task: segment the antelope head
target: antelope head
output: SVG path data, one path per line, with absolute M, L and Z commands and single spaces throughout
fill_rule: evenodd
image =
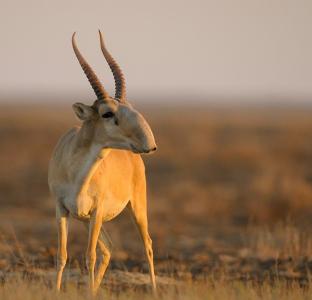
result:
M 138 111 L 133 108 L 126 98 L 126 89 L 124 77 L 120 67 L 108 51 L 105 46 L 101 32 L 99 30 L 101 50 L 113 74 L 115 82 L 115 97 L 110 97 L 97 77 L 95 73 L 82 55 L 78 49 L 75 39 L 75 32 L 72 37 L 72 45 L 77 58 L 95 93 L 97 98 L 91 106 L 81 103 L 75 103 L 73 106 L 74 111 L 79 119 L 92 129 L 88 130 L 89 138 L 93 143 L 101 145 L 104 148 L 110 148 L 130 150 L 135 153 L 148 153 L 156 150 L 156 145 L 152 131 L 149 125 L 142 115 Z

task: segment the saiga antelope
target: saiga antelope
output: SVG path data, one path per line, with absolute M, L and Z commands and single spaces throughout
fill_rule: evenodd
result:
M 116 217 L 128 205 L 141 234 L 149 266 L 150 276 L 153 290 L 156 290 L 153 259 L 152 241 L 148 232 L 145 168 L 140 154 L 156 151 L 156 146 L 152 131 L 144 117 L 130 105 L 126 98 L 125 80 L 120 68 L 106 48 L 100 31 L 99 30 L 101 50 L 113 74 L 115 82 L 115 98 L 110 97 L 87 62 L 78 49 L 75 40 L 75 32 L 72 37 L 72 45 L 76 56 L 95 93 L 97 98 L 91 106 L 80 103 L 74 103 L 73 109 L 78 118 L 82 121 L 82 126 L 69 130 L 59 141 L 55 149 L 50 162 L 48 179 L 50 189 L 56 201 L 56 215 L 58 231 L 57 271 L 56 288 L 60 290 L 63 270 L 67 259 L 67 251 L 68 219 L 69 215 L 82 221 L 88 225 L 89 234 L 86 256 L 86 262 L 89 274 L 90 289 L 94 292 L 98 289 L 107 267 L 111 256 L 107 240 L 102 228 L 103 223 Z M 96 250 L 97 244 L 101 252 L 101 260 L 95 276 Z

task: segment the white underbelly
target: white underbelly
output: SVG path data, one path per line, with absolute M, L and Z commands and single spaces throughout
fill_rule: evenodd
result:
M 106 222 L 114 218 L 121 213 L 126 206 L 130 199 L 126 199 L 120 200 L 108 195 L 102 199 L 93 199 L 87 196 L 75 198 L 71 196 L 67 196 L 63 197 L 62 201 L 64 206 L 69 212 L 72 217 L 84 221 L 89 220 L 93 211 L 94 211 L 96 205 L 93 204 L 97 203 L 101 203 L 103 206 L 103 222 Z
M 130 199 L 120 200 L 110 198 L 103 201 L 103 222 L 106 222 L 113 219 L 123 211 Z

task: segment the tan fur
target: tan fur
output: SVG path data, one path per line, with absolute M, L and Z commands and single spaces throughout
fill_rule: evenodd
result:
M 58 230 L 57 282 L 56 284 L 58 291 L 61 286 L 62 273 L 67 259 L 67 249 L 68 219 L 69 215 L 82 221 L 88 225 L 89 237 L 86 259 L 90 277 L 90 288 L 95 292 L 99 286 L 108 264 L 111 254 L 102 227 L 103 222 L 109 221 L 115 217 L 128 205 L 140 232 L 145 248 L 149 264 L 152 287 L 155 292 L 156 287 L 153 262 L 152 242 L 148 233 L 146 197 L 146 185 L 144 164 L 139 153 L 145 153 L 154 151 L 156 146 L 152 132 L 148 124 L 141 114 L 134 109 L 125 99 L 121 102 L 113 98 L 97 100 L 90 106 L 79 103 L 74 104 L 73 108 L 76 114 L 83 122 L 81 127 L 74 128 L 67 132 L 59 141 L 50 160 L 48 181 L 50 189 L 56 201 L 56 214 Z M 102 254 L 96 277 L 94 274 L 97 244 Z M 107 117 L 107 113 L 111 114 Z

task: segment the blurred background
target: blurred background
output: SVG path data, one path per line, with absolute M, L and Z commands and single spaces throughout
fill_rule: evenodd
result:
M 0 0 L 1 71 L 0 76 L 0 267 L 6 270 L 31 266 L 54 268 L 57 241 L 53 200 L 49 194 L 47 183 L 48 160 L 59 137 L 78 122 L 71 109 L 71 104 L 77 101 L 91 104 L 95 97 L 71 49 L 71 34 L 77 30 L 77 44 L 108 90 L 113 94 L 113 77 L 100 52 L 97 29 L 102 29 L 108 47 L 123 69 L 126 76 L 129 99 L 146 117 L 152 126 L 159 149 L 154 155 L 144 157 L 147 167 L 150 229 L 154 242 L 157 273 L 173 273 L 179 276 L 199 277 L 226 270 L 231 276 L 263 278 L 268 275 L 275 277 L 277 267 L 281 276 L 306 280 L 312 268 L 312 105 L 312 18 L 312 4 L 309 0 L 252 1 L 248 0 L 226 1 L 91 1 L 65 1 L 30 0 L 26 2 Z M 139 238 L 126 213 L 105 225 L 113 244 L 112 269 L 147 271 Z M 86 235 L 80 223 L 72 220 L 69 238 L 70 266 L 83 268 L 83 258 L 86 246 Z
M 69 1 L 30 0 L 26 2 L 1 0 L 1 71 L 0 80 L 2 98 L 19 97 L 28 103 L 31 99 L 44 103 L 49 100 L 72 101 L 77 97 L 88 101 L 93 95 L 72 51 L 70 39 L 73 32 L 77 31 L 77 40 L 81 50 L 95 68 L 105 84 L 112 91 L 111 75 L 100 52 L 97 29 L 102 29 L 109 47 L 122 66 L 127 77 L 130 98 L 147 101 L 160 99 L 167 103 L 168 98 L 183 101 L 189 100 L 216 101 L 220 98 L 235 99 L 239 101 L 265 100 L 270 102 L 276 99 L 297 101 L 309 100 L 312 93 L 311 82 L 312 70 L 311 13 L 312 5 L 309 0 L 292 1 L 288 0 L 264 1 L 249 0 L 227 1 L 177 1 L 179 0 L 149 2 L 137 0 L 123 3 L 114 1 Z

